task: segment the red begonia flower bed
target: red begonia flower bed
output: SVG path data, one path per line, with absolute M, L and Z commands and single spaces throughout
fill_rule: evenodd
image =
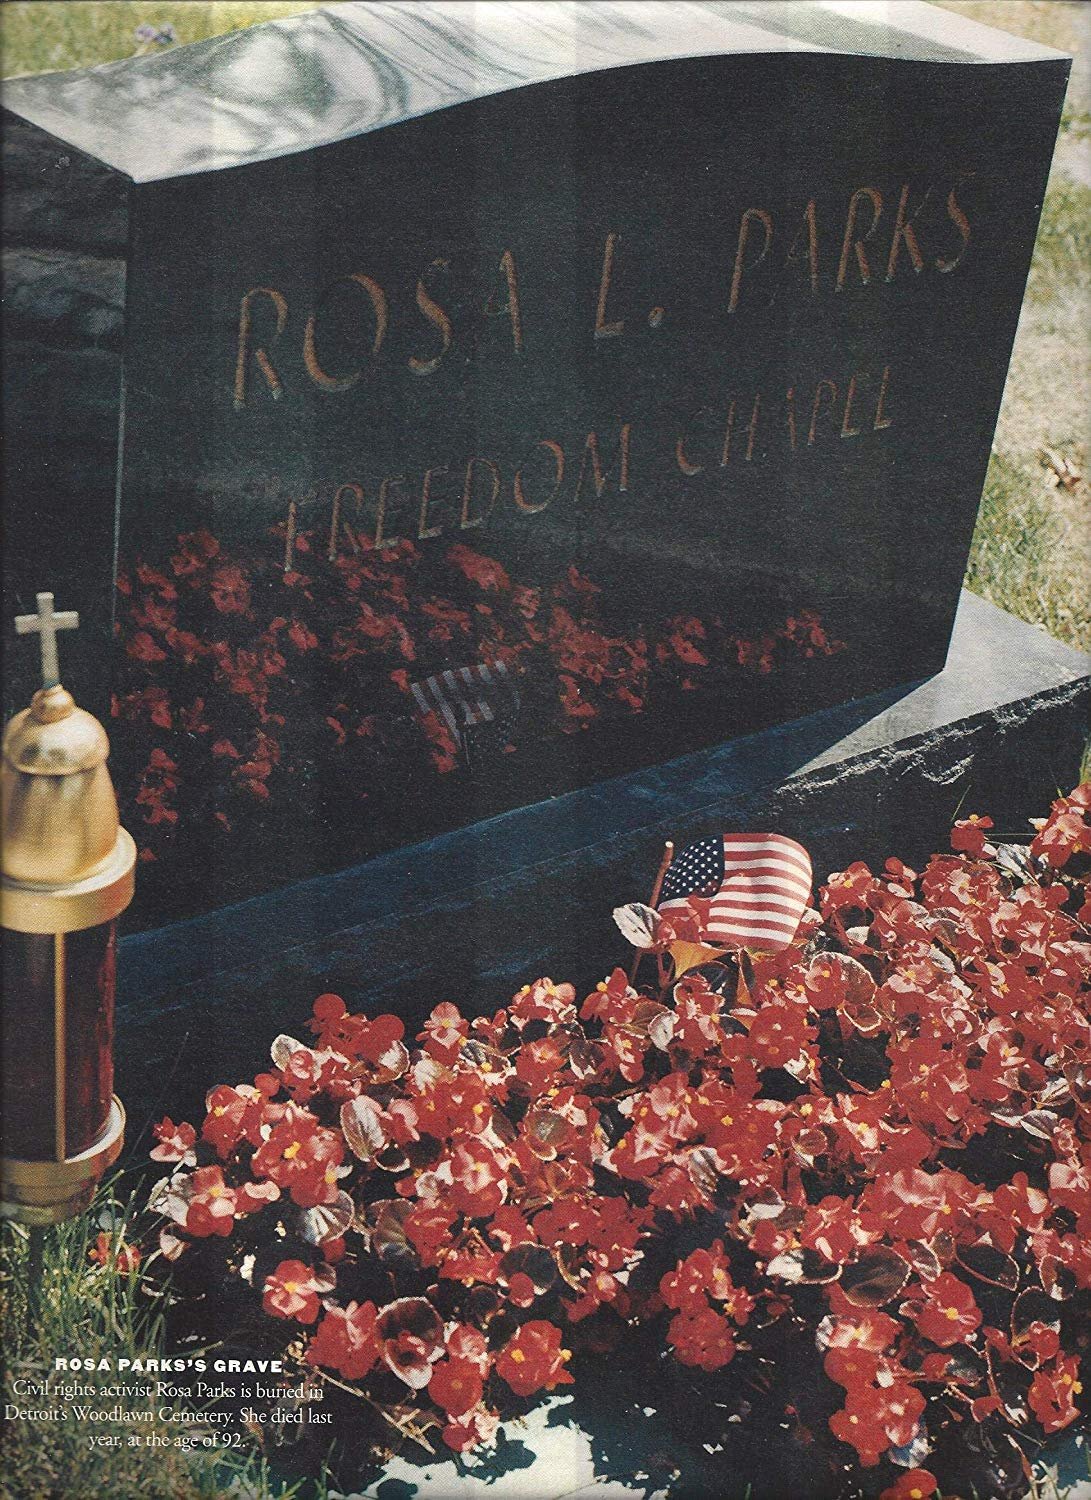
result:
M 494 1016 L 469 1019 L 441 1001 L 414 1039 L 396 1016 L 359 1013 L 329 993 L 315 1001 L 307 1042 L 278 1036 L 269 1069 L 245 1084 L 213 1087 L 201 1126 L 161 1122 L 153 1156 L 172 1170 L 152 1195 L 179 1287 L 201 1290 L 194 1324 L 285 1353 L 291 1368 L 328 1383 L 345 1452 L 376 1409 L 416 1441 L 472 1456 L 494 1442 L 499 1424 L 548 1392 L 579 1389 L 624 1366 L 646 1405 L 685 1390 L 679 1441 L 726 1445 L 749 1424 L 805 1452 L 813 1495 L 1019 1494 L 1042 1443 L 1088 1412 L 1083 1383 L 1091 1289 L 1091 932 L 1091 785 L 1055 802 L 1029 847 L 989 844 L 990 820 L 968 817 L 920 873 L 891 858 L 879 873 L 859 863 L 830 876 L 790 949 L 668 975 L 670 945 L 700 935 L 650 920 L 645 982 L 634 988 L 619 968 L 586 996 L 545 978 L 525 986 Z

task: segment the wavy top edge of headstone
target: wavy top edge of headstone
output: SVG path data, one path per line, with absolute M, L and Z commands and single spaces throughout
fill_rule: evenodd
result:
M 985 64 L 1057 61 L 1066 55 L 916 0 L 623 0 L 347 0 L 157 54 L 66 72 L 22 76 L 4 82 L 3 103 L 13 113 L 139 183 L 229 168 L 327 145 L 455 105 L 533 84 L 651 62 L 715 56 L 801 52 L 949 64 Z

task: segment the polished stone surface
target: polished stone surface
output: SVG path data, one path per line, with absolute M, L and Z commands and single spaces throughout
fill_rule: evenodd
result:
M 114 776 L 143 860 L 134 917 L 149 926 L 337 869 L 679 756 L 935 675 L 947 652 L 1063 98 L 1067 60 L 918 6 L 607 4 L 348 5 L 100 69 L 16 81 L 6 94 L 5 450 L 9 597 L 21 608 L 45 577 L 89 627 L 70 677 L 100 716 L 117 695 Z M 441 753 L 414 705 L 411 682 L 499 660 L 519 671 L 520 717 L 490 758 Z M 183 536 L 210 531 L 216 563 L 189 567 Z M 289 504 L 306 568 L 284 574 Z M 338 496 L 360 540 L 333 525 Z
M 411 0 L 394 3 L 349 0 L 151 57 L 123 61 L 65 75 L 17 79 L 4 85 L 9 108 L 140 182 L 241 164 L 329 143 L 493 93 L 583 73 L 670 59 L 732 53 L 811 51 L 933 62 L 1021 62 L 1057 58 L 1052 50 L 910 0 L 876 3 L 799 5 L 798 0 L 730 0 L 704 4 L 686 0 L 594 0 L 594 4 L 566 5 L 520 0 Z
M 1091 668 L 1089 657 L 1052 639 L 1042 628 L 1032 628 L 976 595 L 963 590 L 945 671 L 904 692 L 895 702 L 801 767 L 800 776 L 836 765 L 850 757 L 862 757 L 919 734 L 924 724 L 936 730 L 984 715 L 1002 716 L 1009 706 L 1040 693 L 1043 683 L 1055 682 L 1058 687 L 1084 679 Z
M 613 905 L 646 896 L 666 838 L 683 843 L 731 828 L 775 828 L 804 842 L 820 877 L 858 857 L 881 862 L 894 853 L 912 864 L 945 847 L 953 818 L 973 810 L 992 815 L 1000 833 L 1026 834 L 1026 819 L 1075 782 L 1091 704 L 1091 661 L 965 593 L 947 668 L 927 685 L 858 702 L 499 817 L 207 916 L 124 939 L 119 964 L 119 1079 L 131 1113 L 178 1110 L 180 1100 L 201 1099 L 212 1078 L 242 1079 L 264 1065 L 267 1045 L 278 1032 L 300 1027 L 316 994 L 332 989 L 368 1012 L 394 1008 L 414 1026 L 442 998 L 488 1012 L 505 1002 L 519 985 L 543 974 L 590 986 L 630 953 L 610 921 Z M 216 1059 L 208 1054 L 207 1037 L 216 1037 Z

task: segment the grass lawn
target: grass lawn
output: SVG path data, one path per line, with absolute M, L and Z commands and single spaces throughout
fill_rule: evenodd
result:
M 948 0 L 943 8 L 1075 53 L 1076 62 L 967 573 L 968 587 L 1063 641 L 1091 650 L 1091 491 L 1087 479 L 1091 372 L 1091 253 L 1091 7 L 1080 0 Z M 191 42 L 254 23 L 315 8 L 308 3 L 208 3 L 204 0 L 145 3 L 140 0 L 10 0 L 0 11 L 4 75 L 76 67 L 131 55 L 138 24 L 172 25 L 179 43 Z
M 160 1402 L 133 1396 L 120 1401 L 110 1393 L 120 1384 L 155 1387 L 156 1379 L 105 1372 L 53 1374 L 53 1360 L 58 1354 L 93 1359 L 146 1359 L 164 1354 L 164 1291 L 139 1267 L 124 1274 L 94 1261 L 89 1253 L 106 1225 L 114 1247 L 126 1237 L 138 1203 L 147 1198 L 147 1181 L 138 1189 L 117 1178 L 101 1191 L 89 1213 L 46 1232 L 41 1288 L 35 1307 L 28 1309 L 29 1230 L 9 1221 L 0 1226 L 0 1316 L 3 1326 L 5 1398 L 29 1410 L 65 1409 L 66 1421 L 5 1420 L 0 1483 L 0 1500 L 192 1500 L 262 1500 L 275 1493 L 279 1500 L 304 1500 L 297 1487 L 272 1488 L 264 1459 L 249 1447 L 216 1453 L 186 1446 L 201 1426 L 170 1424 L 155 1417 Z M 16 1393 L 11 1384 L 23 1377 L 40 1387 L 47 1379 L 79 1388 L 70 1398 Z M 149 1411 L 153 1421 L 111 1420 L 109 1414 L 119 1406 Z M 76 1406 L 97 1410 L 105 1419 L 80 1419 Z

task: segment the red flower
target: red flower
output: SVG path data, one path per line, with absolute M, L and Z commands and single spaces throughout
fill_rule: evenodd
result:
M 453 1207 L 472 1217 L 484 1217 L 496 1211 L 505 1199 L 508 1187 L 504 1162 L 491 1147 L 471 1135 L 459 1141 L 441 1169 L 441 1175 L 450 1181 L 450 1200 Z
M 546 1037 L 522 1046 L 516 1062 L 516 1074 L 528 1087 L 534 1096 L 541 1094 L 553 1083 L 555 1076 L 564 1065 L 564 1057 L 557 1040 L 552 1037 Z
M 139 1249 L 120 1240 L 115 1244 L 114 1237 L 106 1232 L 99 1232 L 95 1245 L 88 1251 L 89 1257 L 100 1265 L 110 1267 L 119 1275 L 127 1274 L 135 1270 L 141 1261 L 141 1253 Z
M 513 997 L 509 1012 L 511 1020 L 521 1030 L 531 1020 L 541 1020 L 552 1024 L 566 1022 L 574 1016 L 573 1003 L 575 996 L 574 986 L 567 984 L 556 985 L 550 978 L 543 978 L 521 988 Z
M 511 1276 L 508 1286 L 509 1300 L 516 1306 L 524 1309 L 530 1307 L 536 1299 L 537 1293 L 534 1283 L 529 1276 L 521 1272 L 517 1272 Z
M 150 1153 L 151 1159 L 166 1162 L 179 1162 L 189 1165 L 194 1165 L 196 1160 L 194 1149 L 197 1135 L 193 1126 L 184 1122 L 177 1125 L 167 1116 L 154 1128 L 153 1133 L 159 1143 Z
M 873 1354 L 882 1354 L 893 1345 L 902 1328 L 898 1320 L 878 1310 L 849 1308 L 833 1317 L 824 1320 L 819 1329 L 820 1339 L 830 1351 L 855 1349 Z
M 297 1260 L 288 1260 L 280 1263 L 272 1273 L 266 1277 L 264 1285 L 263 1309 L 271 1315 L 287 1319 L 291 1318 L 304 1323 L 313 1323 L 318 1315 L 320 1294 L 330 1290 L 333 1284 L 331 1277 L 317 1275 L 305 1264 Z
M 472 1447 L 487 1446 L 493 1442 L 499 1427 L 499 1416 L 485 1407 L 479 1407 L 456 1422 L 448 1424 L 443 1431 L 444 1442 L 457 1453 Z
M 456 1058 L 469 1031 L 469 1024 L 461 1015 L 456 1006 L 448 1002 L 442 1002 L 435 1007 L 418 1038 L 425 1044 L 425 1050 L 441 1062 L 450 1063 Z
M 825 1356 L 824 1369 L 827 1376 L 850 1391 L 874 1386 L 878 1372 L 883 1362 L 878 1354 L 861 1347 L 844 1346 L 830 1348 Z
M 571 1352 L 561 1347 L 561 1330 L 547 1321 L 537 1320 L 525 1323 L 499 1353 L 496 1362 L 496 1371 L 517 1395 L 529 1396 L 540 1390 L 551 1390 L 560 1385 L 573 1383 L 572 1377 L 565 1368 Z
M 874 1391 L 866 1386 L 848 1393 L 845 1407 L 830 1416 L 829 1427 L 835 1437 L 856 1449 L 861 1464 L 866 1467 L 875 1466 L 891 1444 L 880 1412 L 873 1399 Z
M 429 1395 L 448 1415 L 458 1417 L 469 1411 L 479 1403 L 483 1394 L 482 1376 L 477 1365 L 470 1360 L 448 1358 L 433 1366 L 428 1388 Z
M 660 1293 L 666 1306 L 687 1314 L 703 1312 L 708 1307 L 708 1299 L 724 1303 L 723 1311 L 740 1324 L 746 1324 L 754 1303 L 747 1292 L 736 1287 L 730 1278 L 722 1241 L 716 1240 L 709 1250 L 698 1249 L 677 1264 L 675 1271 L 664 1276 L 660 1283 Z
M 452 1361 L 468 1362 L 474 1366 L 482 1376 L 486 1373 L 490 1364 L 490 1356 L 486 1339 L 479 1329 L 467 1324 L 457 1324 L 447 1330 L 446 1341 L 447 1353 Z
M 1084 783 L 1067 798 L 1060 799 L 1054 803 L 1049 817 L 1040 829 L 1031 845 L 1031 854 L 1043 858 L 1052 869 L 1064 868 L 1074 854 L 1091 852 L 1091 826 L 1087 823 L 1088 788 Z
M 733 1358 L 735 1350 L 732 1324 L 712 1309 L 708 1307 L 694 1314 L 681 1313 L 673 1319 L 668 1330 L 667 1337 L 681 1363 L 711 1371 L 723 1367 Z
M 921 1333 L 939 1346 L 945 1347 L 970 1341 L 983 1319 L 971 1290 L 958 1276 L 944 1272 L 924 1287 L 926 1300 L 915 1314 L 915 1321 Z
M 993 819 L 972 814 L 966 819 L 955 821 L 951 837 L 952 848 L 957 852 L 963 852 L 975 857 L 979 856 L 984 852 L 987 832 L 994 826 Z
M 805 1247 L 816 1250 L 825 1260 L 837 1265 L 844 1265 L 869 1239 L 861 1224 L 854 1202 L 831 1195 L 823 1198 L 818 1204 L 808 1208 L 805 1222 L 800 1231 L 801 1242 Z
M 336 1307 L 329 1309 L 307 1347 L 305 1357 L 309 1363 L 333 1369 L 349 1380 L 358 1380 L 370 1371 L 379 1356 L 379 1342 L 376 1330 L 377 1310 L 371 1302 L 360 1304 L 351 1301 L 345 1309 Z
M 220 1084 L 210 1092 L 206 1101 L 207 1115 L 202 1127 L 202 1139 L 214 1147 L 221 1159 L 226 1159 L 243 1139 L 254 1145 L 259 1144 L 264 1099 L 257 1090 L 247 1085 L 240 1085 L 238 1089 Z
M 865 863 L 859 861 L 852 864 L 843 872 L 831 874 L 826 885 L 821 892 L 821 910 L 825 916 L 843 909 L 859 908 L 866 909 L 870 896 L 876 885 L 872 872 Z
M 581 1018 L 586 1021 L 596 1019 L 606 1022 L 623 1024 L 631 1019 L 638 993 L 629 985 L 626 971 L 619 967 L 614 969 L 608 980 L 599 981 L 594 991 L 585 998 L 580 1012 Z
M 749 1051 L 760 1068 L 781 1067 L 796 1060 L 815 1036 L 814 1028 L 808 1025 L 806 1013 L 799 1005 L 788 1003 L 766 1003 L 758 1013 L 749 1032 Z
M 225 1237 L 232 1231 L 236 1209 L 236 1194 L 226 1185 L 221 1167 L 211 1166 L 197 1169 L 189 1180 L 188 1186 L 190 1193 L 184 1226 L 188 1232 L 198 1237 L 216 1236 Z
M 335 1202 L 339 1192 L 338 1182 L 344 1171 L 341 1165 L 344 1154 L 343 1136 L 339 1132 L 318 1126 L 316 1118 L 307 1111 L 288 1105 L 282 1119 L 254 1155 L 252 1164 L 255 1175 L 268 1177 L 280 1187 L 287 1190 L 300 1208 Z
M 1060 1355 L 1052 1366 L 1038 1370 L 1030 1387 L 1029 1398 L 1030 1405 L 1047 1433 L 1059 1431 L 1070 1424 L 1078 1414 L 1074 1398 L 1081 1393 L 1083 1388 L 1078 1376 L 1079 1363 L 1075 1356 Z
M 913 1469 L 899 1475 L 894 1484 L 883 1491 L 880 1496 L 880 1500 L 925 1500 L 936 1493 L 939 1483 L 933 1474 L 922 1469 Z
M 458 1217 L 455 1211 L 440 1206 L 432 1207 L 421 1205 L 414 1208 L 403 1225 L 406 1237 L 416 1250 L 423 1266 L 427 1268 L 438 1264 L 441 1250 L 451 1245 L 452 1229 Z

